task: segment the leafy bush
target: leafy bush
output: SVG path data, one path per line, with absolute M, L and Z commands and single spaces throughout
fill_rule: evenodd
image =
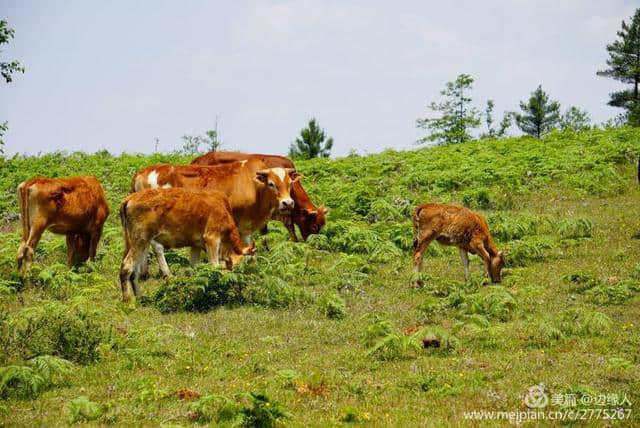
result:
M 580 293 L 585 291 L 599 284 L 601 282 L 590 272 L 581 271 L 570 274 L 564 276 L 563 279 L 565 282 L 569 282 L 573 286 L 573 290 Z
M 96 420 L 102 416 L 104 412 L 104 408 L 99 404 L 90 400 L 85 396 L 80 396 L 70 402 L 70 422 L 72 423 L 93 421 Z
M 554 248 L 548 240 L 537 238 L 536 239 L 518 240 L 512 242 L 510 250 L 506 259 L 507 266 L 516 267 L 526 266 L 534 262 L 540 262 L 545 260 L 547 256 L 547 250 Z
M 517 306 L 516 300 L 507 290 L 499 286 L 489 286 L 477 293 L 471 294 L 464 296 L 462 302 L 459 306 L 459 310 L 464 314 L 475 314 L 484 315 L 490 318 L 502 321 L 507 321 L 511 319 Z
M 531 236 L 536 235 L 539 227 L 543 221 L 538 217 L 527 215 L 523 215 L 515 217 L 508 217 L 501 213 L 489 216 L 488 221 L 492 236 L 501 241 L 519 240 L 527 236 Z
M 319 301 L 319 305 L 322 312 L 327 318 L 334 319 L 344 319 L 347 315 L 347 310 L 345 301 L 338 294 L 334 293 L 325 294 Z
M 90 312 L 57 303 L 49 303 L 38 307 L 33 307 L 25 309 L 13 316 L 5 319 L 0 323 L 0 341 L 3 351 L 0 355 L 5 361 L 14 358 L 28 357 L 36 355 L 56 355 L 74 362 L 85 364 L 96 361 L 99 357 L 98 346 L 111 340 L 111 330 L 104 327 L 95 312 Z
M 178 277 L 169 279 L 162 284 L 151 297 L 154 306 L 163 313 L 179 311 L 194 311 L 199 312 L 206 311 L 216 306 L 237 302 L 241 299 L 241 289 L 244 284 L 242 276 L 232 273 L 224 273 L 209 264 L 197 265 L 193 277 Z
M 569 309 L 560 314 L 558 328 L 564 333 L 568 335 L 585 336 L 603 336 L 609 333 L 612 329 L 613 323 L 607 315 L 601 312 L 593 311 L 589 311 L 582 309 Z
M 377 359 L 387 361 L 403 358 L 407 358 L 409 353 L 419 351 L 422 347 L 422 343 L 414 336 L 407 336 L 400 334 L 389 333 L 378 340 L 367 350 L 366 355 Z
M 230 426 L 253 427 L 262 427 L 266 428 L 275 427 L 277 421 L 281 419 L 289 417 L 285 410 L 276 402 L 272 401 L 270 398 L 263 394 L 250 392 L 241 394 L 238 401 L 232 400 L 220 395 L 209 395 L 203 397 L 189 406 L 191 419 L 201 423 L 207 423 L 214 420 L 218 424 Z
M 615 284 L 600 284 L 589 289 L 585 293 L 591 302 L 602 305 L 615 305 L 622 304 L 632 296 L 632 293 L 624 282 L 619 282 Z
M 73 367 L 72 363 L 64 359 L 48 355 L 42 355 L 29 360 L 23 365 L 13 365 L 0 368 L 0 397 L 4 399 L 12 397 L 23 398 L 36 398 L 40 393 L 56 384 L 56 382 L 68 375 Z
M 590 238 L 593 233 L 593 223 L 588 219 L 584 218 L 568 219 L 569 218 L 559 221 L 557 228 L 558 232 L 562 238 L 567 239 Z

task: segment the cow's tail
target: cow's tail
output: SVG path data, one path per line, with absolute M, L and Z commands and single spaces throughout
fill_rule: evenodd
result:
M 414 235 L 413 246 L 414 249 L 417 249 L 419 242 L 419 233 L 420 229 L 419 224 L 419 218 L 422 207 L 418 206 L 415 210 L 412 216 L 412 222 Z
M 127 225 L 127 209 L 128 199 L 125 200 L 121 205 L 119 210 L 119 214 L 121 223 L 123 230 L 124 239 L 125 243 L 124 255 L 125 257 L 130 248 L 130 238 Z
M 23 232 L 23 241 L 28 239 L 31 223 L 30 225 L 29 202 L 29 189 L 27 184 L 24 182 L 18 186 L 18 195 L 20 207 L 20 213 L 21 221 Z

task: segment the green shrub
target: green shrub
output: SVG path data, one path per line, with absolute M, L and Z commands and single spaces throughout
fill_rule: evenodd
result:
M 594 287 L 601 282 L 590 272 L 583 271 L 579 271 L 574 273 L 565 275 L 563 278 L 564 281 L 571 284 L 573 290 L 580 293 L 590 289 Z
M 389 333 L 378 340 L 367 350 L 366 355 L 379 360 L 387 361 L 410 357 L 409 356 L 410 353 L 419 351 L 422 347 L 422 343 L 416 337 L 399 334 Z
M 547 240 L 536 238 L 537 239 L 532 239 L 512 241 L 510 250 L 506 259 L 507 266 L 516 267 L 526 266 L 532 263 L 544 261 L 547 257 L 547 250 L 553 248 L 553 245 Z
M 531 236 L 536 235 L 539 227 L 542 223 L 541 219 L 537 217 L 528 215 L 523 215 L 515 217 L 508 217 L 501 213 L 489 216 L 488 221 L 492 236 L 501 241 L 519 240 L 527 236 Z
M 485 188 L 478 189 L 470 190 L 465 191 L 462 195 L 462 202 L 464 206 L 475 209 L 489 209 L 493 207 L 492 197 L 489 190 Z
M 212 395 L 204 396 L 189 406 L 190 414 L 191 419 L 201 423 L 208 423 L 215 420 L 216 424 L 227 426 L 250 427 L 261 427 L 268 428 L 275 427 L 277 421 L 281 419 L 289 417 L 285 410 L 278 403 L 273 401 L 264 394 L 251 392 L 238 395 L 239 400 L 231 400 L 223 396 L 217 395 Z
M 558 322 L 558 328 L 565 334 L 579 336 L 606 336 L 611 330 L 614 324 L 607 315 L 601 312 L 573 308 L 565 311 L 560 314 Z
M 508 321 L 513 317 L 517 304 L 513 296 L 505 289 L 499 286 L 492 286 L 484 288 L 480 292 L 464 296 L 462 302 L 458 307 L 461 313 L 466 314 L 475 314 L 484 315 L 491 319 L 496 319 L 502 321 Z
M 23 365 L 13 365 L 0 368 L 0 397 L 4 399 L 13 397 L 25 399 L 28 398 L 35 399 L 40 393 L 49 388 L 68 375 L 73 367 L 72 363 L 64 359 L 47 355 L 42 355 L 29 360 Z
M 624 282 L 619 282 L 615 284 L 600 284 L 591 288 L 585 292 L 591 302 L 602 305 L 618 305 L 623 303 L 629 299 L 632 295 L 632 293 Z
M 197 266 L 193 275 L 188 277 L 176 277 L 163 282 L 151 297 L 151 303 L 163 313 L 182 311 L 192 311 L 199 312 L 206 311 L 216 306 L 239 302 L 241 298 L 241 289 L 245 284 L 242 276 L 234 273 L 224 273 L 209 264 L 202 264 Z
M 103 343 L 109 342 L 112 337 L 110 328 L 105 328 L 98 317 L 97 312 L 91 312 L 57 303 L 47 303 L 42 306 L 27 308 L 11 317 L 5 318 L 0 324 L 0 341 L 3 351 L 0 355 L 5 361 L 17 357 L 49 354 L 59 356 L 68 360 L 82 364 L 86 364 L 96 361 L 99 357 L 98 347 Z
M 70 401 L 70 423 L 95 421 L 104 414 L 104 408 L 99 404 L 90 400 L 84 395 Z
M 338 294 L 334 293 L 328 293 L 323 296 L 319 301 L 319 305 L 322 312 L 327 318 L 334 319 L 344 319 L 347 315 L 347 309 L 345 301 Z
M 574 219 L 564 219 L 559 222 L 557 226 L 558 235 L 565 239 L 575 239 L 592 237 L 593 231 L 593 223 L 589 219 L 583 218 L 578 218 Z

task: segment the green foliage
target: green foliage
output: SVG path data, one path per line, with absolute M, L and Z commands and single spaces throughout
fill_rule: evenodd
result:
M 4 79 L 6 83 L 12 82 L 12 74 L 18 72 L 24 72 L 24 67 L 17 61 L 12 61 L 10 62 L 0 62 L 0 73 Z M 0 20 L 0 45 L 7 44 L 10 40 L 14 38 L 15 31 L 8 27 L 8 22 L 5 20 Z
M 498 213 L 489 216 L 488 219 L 492 236 L 496 239 L 503 241 L 519 240 L 529 236 L 535 236 L 544 220 L 536 216 L 528 215 L 522 215 L 515 217 L 509 217 L 502 213 Z
M 632 295 L 632 293 L 624 282 L 618 282 L 614 284 L 599 284 L 586 291 L 585 294 L 591 302 L 601 305 L 618 305 L 623 303 L 629 299 Z
M 590 289 L 600 284 L 599 280 L 590 272 L 581 271 L 570 274 L 564 276 L 563 280 L 571 284 L 572 284 L 572 290 L 580 293 Z
M 208 264 L 197 265 L 193 276 L 172 278 L 164 282 L 151 297 L 154 306 L 164 313 L 179 311 L 192 311 L 201 312 L 206 311 L 216 306 L 239 302 L 241 298 L 241 290 L 244 283 L 242 277 L 233 273 L 224 273 Z
M 513 296 L 505 289 L 499 286 L 489 286 L 476 293 L 466 295 L 458 306 L 461 313 L 468 314 L 474 314 L 483 315 L 489 318 L 504 321 L 508 321 L 513 317 L 517 304 Z
M 327 318 L 334 319 L 344 319 L 347 315 L 347 309 L 345 301 L 338 294 L 334 293 L 328 293 L 323 296 L 319 301 L 319 305 L 322 312 Z
M 422 344 L 418 338 L 412 335 L 408 336 L 400 334 L 390 333 L 382 337 L 367 350 L 366 355 L 379 360 L 386 361 L 407 358 L 411 352 L 414 354 L 422 348 Z
M 289 150 L 289 156 L 294 158 L 309 159 L 320 157 L 329 157 L 333 144 L 333 138 L 327 138 L 324 130 L 320 128 L 315 118 L 312 118 L 308 123 L 307 127 L 302 129 L 300 132 L 300 136 L 296 138 L 295 143 L 292 143 Z
M 606 46 L 609 56 L 607 60 L 608 69 L 596 72 L 600 76 L 609 77 L 632 86 L 627 89 L 611 93 L 608 105 L 625 109 L 624 120 L 633 126 L 640 126 L 640 95 L 638 89 L 640 82 L 640 69 L 638 65 L 640 61 L 640 8 L 635 11 L 630 23 L 622 21 L 621 28 L 617 32 L 618 39 Z
M 558 232 L 562 238 L 569 239 L 588 238 L 592 236 L 593 232 L 593 225 L 592 221 L 586 218 L 565 218 L 560 221 L 557 226 Z
M 429 107 L 432 111 L 441 113 L 441 117 L 420 119 L 416 120 L 417 128 L 428 129 L 431 133 L 417 141 L 420 143 L 435 142 L 441 144 L 464 143 L 471 139 L 470 130 L 480 125 L 479 112 L 469 105 L 473 99 L 467 94 L 471 91 L 474 80 L 469 74 L 459 74 L 455 81 L 446 83 L 445 89 L 441 93 L 445 100 L 439 103 L 432 102 Z
M 56 355 L 81 364 L 86 364 L 96 361 L 99 357 L 99 345 L 111 341 L 111 330 L 105 327 L 95 312 L 71 307 L 57 303 L 47 303 L 37 307 L 26 308 L 14 315 L 4 319 L 0 325 L 0 342 L 3 351 L 0 356 L 5 361 L 21 356 L 28 357 L 47 354 Z
M 558 326 L 559 330 L 568 335 L 583 336 L 606 336 L 611 330 L 614 324 L 607 315 L 601 312 L 593 311 L 577 308 L 571 308 L 561 313 L 559 317 Z
M 241 427 L 257 427 L 270 428 L 275 426 L 277 421 L 289 417 L 280 404 L 271 400 L 268 396 L 258 393 L 250 392 L 239 395 L 239 401 L 231 400 L 221 395 L 211 395 L 205 396 L 190 405 L 191 419 L 201 423 L 207 423 L 215 420 L 216 424 Z
M 48 355 L 42 355 L 29 360 L 23 365 L 12 365 L 0 368 L 0 397 L 4 399 L 14 397 L 25 399 L 28 398 L 34 399 L 43 391 L 50 388 L 62 379 L 68 376 L 73 367 L 72 363 L 64 359 Z
M 583 131 L 590 129 L 590 124 L 591 120 L 588 112 L 579 108 L 580 107 L 572 106 L 560 117 L 560 129 L 565 130 L 570 130 L 574 132 L 578 132 Z
M 557 126 L 560 120 L 560 112 L 559 114 L 560 104 L 556 101 L 550 101 L 547 94 L 543 90 L 540 84 L 532 94 L 527 103 L 520 101 L 520 108 L 523 112 L 514 114 L 516 124 L 520 129 L 524 133 L 539 139 Z
M 90 400 L 87 396 L 81 396 L 70 401 L 70 423 L 95 421 L 101 417 L 104 412 L 104 408 L 99 404 Z
M 523 266 L 527 266 L 532 263 L 544 261 L 548 256 L 548 250 L 554 247 L 548 239 L 535 237 L 512 241 L 510 245 L 510 249 L 506 258 L 507 266 L 519 267 Z

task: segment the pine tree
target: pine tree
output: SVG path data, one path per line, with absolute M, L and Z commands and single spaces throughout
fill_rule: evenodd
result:
M 494 107 L 495 105 L 492 99 L 487 100 L 487 105 L 485 109 L 485 121 L 487 128 L 487 132 L 481 134 L 481 138 L 497 138 L 505 136 L 507 129 L 511 126 L 512 122 L 512 112 L 504 112 L 504 115 L 497 128 L 494 128 L 493 123 L 494 123 L 493 114 Z
M 300 131 L 300 136 L 296 138 L 296 141 L 290 145 L 289 153 L 289 157 L 308 159 L 319 157 L 329 157 L 333 144 L 333 138 L 327 138 L 324 130 L 319 127 L 315 118 L 313 118 L 308 122 L 308 126 Z
M 571 106 L 560 118 L 560 128 L 564 130 L 570 130 L 577 131 L 588 130 L 590 127 L 591 120 L 588 112 L 579 108 L 575 106 Z
M 12 74 L 18 72 L 24 73 L 24 67 L 16 60 L 9 62 L 4 62 L 0 61 L 0 74 L 4 79 L 6 83 L 12 83 Z M 0 45 L 4 44 L 8 44 L 10 40 L 14 38 L 14 30 L 8 27 L 8 22 L 5 20 L 0 20 Z M 8 129 L 8 122 L 0 122 L 0 158 L 1 160 L 4 153 L 3 148 L 5 143 L 3 138 Z
M 474 79 L 470 75 L 460 74 L 455 81 L 446 83 L 446 87 L 440 94 L 446 98 L 441 103 L 432 102 L 428 107 L 433 111 L 443 113 L 439 118 L 431 118 L 417 119 L 416 124 L 418 128 L 431 130 L 428 135 L 418 140 L 418 143 L 435 142 L 442 144 L 463 143 L 471 139 L 470 130 L 481 125 L 478 111 L 469 105 L 472 100 L 468 94 L 471 90 Z
M 610 94 L 608 105 L 625 109 L 624 118 L 628 123 L 634 126 L 640 126 L 640 96 L 639 92 L 640 78 L 640 8 L 635 11 L 629 25 L 623 20 L 620 29 L 617 33 L 618 39 L 606 47 L 610 57 L 607 61 L 608 69 L 596 72 L 600 76 L 609 77 L 627 84 L 632 85 L 630 88 L 614 92 Z
M 556 101 L 550 101 L 547 95 L 539 84 L 537 89 L 532 93 L 528 102 L 520 101 L 520 108 L 523 113 L 514 113 L 515 122 L 522 132 L 533 136 L 539 139 L 545 134 L 558 126 L 560 118 L 560 104 Z

